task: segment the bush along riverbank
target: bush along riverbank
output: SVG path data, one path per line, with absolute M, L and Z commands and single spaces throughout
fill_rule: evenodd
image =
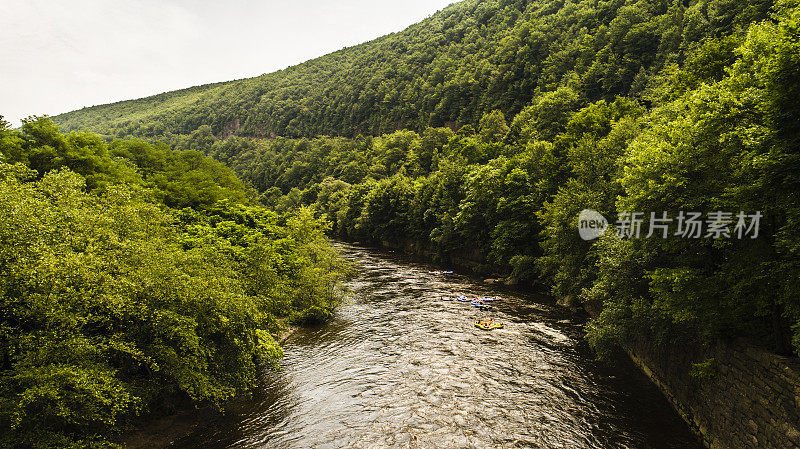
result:
M 195 151 L 178 152 L 136 140 L 105 141 L 94 135 L 81 133 L 61 134 L 48 119 L 31 119 L 16 131 L 0 125 L 0 298 L 0 444 L 1 448 L 110 447 L 120 434 L 145 419 L 186 407 L 218 406 L 254 385 L 262 368 L 275 363 L 282 353 L 277 339 L 281 321 L 298 324 L 326 320 L 337 303 L 339 281 L 346 269 L 324 236 L 324 227 L 307 208 L 279 214 L 257 204 L 253 195 L 229 169 Z

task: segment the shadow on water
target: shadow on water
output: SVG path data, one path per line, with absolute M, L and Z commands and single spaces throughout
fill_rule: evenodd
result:
M 581 322 L 537 296 L 505 291 L 499 293 L 466 277 L 431 274 L 431 267 L 387 254 L 339 243 L 342 255 L 356 263 L 358 275 L 349 283 L 352 293 L 331 322 L 319 328 L 297 330 L 284 344 L 285 355 L 280 372 L 267 374 L 266 385 L 247 401 L 242 401 L 225 415 L 201 426 L 198 431 L 174 445 L 183 448 L 438 447 L 629 448 L 698 448 L 702 447 L 655 387 L 626 359 L 619 359 L 613 367 L 597 362 L 581 338 Z M 460 294 L 471 296 L 490 294 L 502 297 L 489 313 L 506 324 L 503 329 L 487 332 L 474 327 L 475 320 L 487 313 L 451 299 Z

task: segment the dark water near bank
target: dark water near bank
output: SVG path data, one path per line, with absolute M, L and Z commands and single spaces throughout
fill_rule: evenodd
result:
M 284 343 L 283 371 L 273 374 L 264 389 L 223 417 L 201 425 L 199 431 L 175 446 L 186 448 L 248 448 L 429 447 L 642 448 L 700 448 L 698 442 L 654 386 L 624 358 L 614 368 L 595 362 L 581 335 L 581 324 L 544 298 L 492 290 L 464 277 L 429 274 L 431 267 L 373 251 L 342 245 L 342 253 L 357 264 L 358 275 L 350 284 L 352 293 L 332 322 L 320 328 L 298 330 Z M 504 329 L 486 332 L 472 325 L 482 314 L 467 303 L 442 300 L 460 293 L 471 295 L 493 294 L 501 297 L 491 314 L 506 324 Z

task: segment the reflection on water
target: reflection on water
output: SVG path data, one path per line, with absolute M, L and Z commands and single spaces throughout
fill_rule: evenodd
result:
M 614 369 L 595 362 L 581 337 L 581 324 L 573 321 L 569 314 L 534 296 L 494 291 L 465 277 L 432 275 L 429 267 L 365 249 L 340 244 L 343 255 L 356 263 L 359 275 L 349 284 L 353 294 L 327 326 L 297 331 L 284 343 L 283 371 L 271 375 L 264 389 L 223 417 L 211 422 L 175 446 L 213 448 L 466 447 L 610 448 L 700 448 L 698 442 L 660 394 L 630 363 L 622 359 Z M 444 300 L 459 295 L 499 295 L 490 314 L 506 324 L 503 329 L 486 332 L 473 327 L 475 320 L 486 314 L 466 303 Z

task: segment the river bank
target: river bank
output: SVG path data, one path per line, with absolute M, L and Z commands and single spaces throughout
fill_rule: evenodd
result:
M 176 413 L 165 416 L 144 420 L 142 425 L 122 436 L 119 443 L 125 449 L 153 449 L 170 448 L 175 442 L 187 437 L 197 430 L 200 425 L 217 418 L 225 412 L 225 405 L 222 410 L 207 406 L 200 408 L 181 407 Z M 284 321 L 280 322 L 281 331 L 277 338 L 278 343 L 283 344 L 299 327 Z M 226 405 L 229 409 L 240 398 L 234 398 Z

